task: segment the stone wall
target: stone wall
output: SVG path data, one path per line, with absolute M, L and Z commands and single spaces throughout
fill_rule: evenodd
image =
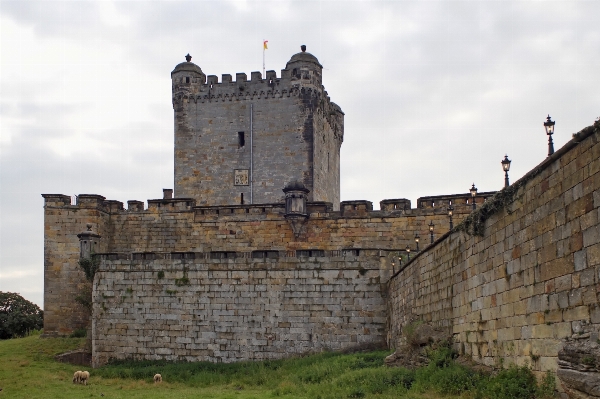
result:
M 88 222 L 101 236 L 99 251 L 117 253 L 167 252 L 233 252 L 246 253 L 259 250 L 294 252 L 298 250 L 326 250 L 367 249 L 404 250 L 408 246 L 415 252 L 414 235 L 418 232 L 421 237 L 420 248 L 425 248 L 429 242 L 428 223 L 434 222 L 436 236 L 449 230 L 449 221 L 446 211 L 447 203 L 439 201 L 424 208 L 411 209 L 409 200 L 385 200 L 381 202 L 382 211 L 373 211 L 369 201 L 347 201 L 342 203 L 340 211 L 333 211 L 330 203 L 308 203 L 309 218 L 304 225 L 302 234 L 296 237 L 289 222 L 284 218 L 284 204 L 238 205 L 215 207 L 197 207 L 193 199 L 165 199 L 149 200 L 147 210 L 141 201 L 128 201 L 128 210 L 118 201 L 108 201 L 100 195 L 80 195 L 78 204 L 71 205 L 69 196 L 48 193 L 45 197 L 45 333 L 50 334 L 69 334 L 76 328 L 85 327 L 85 312 L 75 301 L 79 288 L 84 281 L 83 274 L 78 266 L 79 244 L 77 234 L 85 230 Z M 464 203 L 455 205 L 454 223 L 461 221 L 472 209 Z M 464 195 L 452 197 L 457 204 Z
M 385 346 L 386 307 L 381 281 L 379 251 L 370 251 L 361 256 L 342 255 L 322 257 L 308 257 L 254 258 L 250 255 L 231 259 L 211 259 L 211 254 L 155 254 L 140 256 L 123 254 L 103 255 L 102 267 L 95 277 L 93 296 L 93 366 L 103 365 L 111 358 L 154 359 L 225 362 L 272 359 L 324 350 L 338 350 Z
M 84 274 L 78 265 L 80 246 L 77 234 L 86 230 L 86 223 L 92 223 L 96 232 L 103 236 L 108 236 L 110 232 L 110 210 L 109 205 L 102 196 L 81 194 L 78 198 L 79 203 L 71 206 L 71 197 L 64 195 L 44 194 L 45 203 L 44 216 L 44 335 L 49 336 L 70 334 L 75 329 L 88 327 L 89 323 L 89 312 L 75 300 L 85 280 Z M 106 251 L 108 247 L 108 240 L 100 240 L 97 248 L 101 251 Z
M 599 122 L 574 136 L 573 140 L 513 185 L 510 190 L 517 188 L 513 202 L 486 220 L 483 236 L 472 236 L 459 229 L 446 235 L 416 257 L 391 279 L 389 287 L 389 344 L 394 347 L 401 336 L 403 326 L 412 321 L 422 320 L 447 329 L 454 337 L 457 347 L 476 361 L 490 365 L 530 363 L 536 371 L 555 370 L 557 366 L 557 354 L 563 339 L 595 331 L 591 336 L 597 339 L 600 325 L 600 310 L 598 297 L 600 264 L 600 129 Z M 498 203 L 493 198 L 488 201 L 488 206 Z

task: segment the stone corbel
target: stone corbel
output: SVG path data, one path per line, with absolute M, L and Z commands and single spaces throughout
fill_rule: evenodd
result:
M 285 194 L 285 217 L 291 225 L 296 240 L 306 233 L 306 225 L 305 223 L 308 218 L 307 205 L 307 196 L 309 191 L 299 180 L 288 184 L 283 190 Z
M 286 218 L 292 228 L 295 238 L 297 239 L 306 234 L 306 222 L 308 218 L 307 216 L 293 215 L 286 215 Z

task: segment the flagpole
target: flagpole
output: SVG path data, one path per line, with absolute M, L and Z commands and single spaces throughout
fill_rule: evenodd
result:
M 263 39 L 263 73 L 262 75 L 264 79 L 265 77 L 265 42 Z

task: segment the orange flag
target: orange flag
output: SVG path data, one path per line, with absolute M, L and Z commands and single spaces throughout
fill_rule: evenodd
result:
M 264 50 L 268 49 L 267 45 L 268 41 L 269 40 L 265 40 L 264 42 L 263 40 L 263 48 Z

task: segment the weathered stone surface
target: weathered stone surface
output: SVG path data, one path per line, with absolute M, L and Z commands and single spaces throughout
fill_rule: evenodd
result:
M 464 354 L 483 364 L 529 364 L 538 373 L 557 369 L 560 339 L 591 337 L 600 330 L 600 304 L 597 296 L 599 271 L 592 251 L 599 244 L 598 207 L 591 193 L 600 191 L 600 170 L 588 178 L 585 192 L 575 193 L 573 187 L 579 184 L 578 179 L 588 173 L 589 162 L 580 161 L 595 158 L 590 154 L 600 154 L 600 121 L 587 131 L 585 139 L 568 145 L 531 174 L 514 195 L 515 200 L 502 211 L 495 212 L 486 220 L 482 236 L 470 235 L 459 229 L 428 249 L 393 278 L 389 284 L 389 324 L 388 341 L 391 346 L 397 345 L 403 329 L 411 320 L 422 320 L 433 326 L 451 329 L 457 347 Z
M 279 258 L 259 258 L 211 259 L 207 257 L 195 259 L 176 259 L 159 253 L 154 260 L 134 259 L 110 260 L 106 254 L 96 277 L 93 295 L 93 363 L 95 367 L 113 358 L 153 359 L 224 362 L 272 359 L 326 350 L 350 351 L 367 347 L 385 347 L 386 304 L 381 285 L 379 251 L 350 258 L 341 257 Z
M 172 93 L 175 116 L 175 196 L 196 199 L 199 205 L 217 205 L 240 204 L 263 203 L 283 202 L 282 188 L 291 181 L 300 180 L 310 191 L 308 200 L 330 202 L 337 211 L 340 200 L 340 152 L 344 131 L 344 115 L 339 106 L 330 101 L 322 83 L 322 66 L 317 62 L 298 59 L 295 54 L 277 78 L 275 71 L 268 71 L 263 79 L 260 72 L 253 72 L 249 81 L 242 74 L 237 81 L 232 81 L 230 76 L 219 83 L 216 76 L 210 76 L 205 81 L 202 73 L 186 69 L 175 70 L 172 74 Z M 236 180 L 236 176 L 245 175 L 244 179 Z
M 594 335 L 595 341 L 590 341 L 591 333 L 580 334 L 575 335 L 573 339 L 566 341 L 564 346 L 558 353 L 558 366 L 557 375 L 565 391 L 571 399 L 590 398 L 600 398 L 600 346 L 597 342 L 597 334 Z
M 412 368 L 410 369 L 421 367 L 428 364 L 429 360 L 426 354 L 428 350 L 437 348 L 441 345 L 449 345 L 451 338 L 450 334 L 443 329 L 434 327 L 425 323 L 416 324 L 413 330 L 407 336 L 407 330 L 395 352 L 385 358 L 385 364 L 388 366 Z

